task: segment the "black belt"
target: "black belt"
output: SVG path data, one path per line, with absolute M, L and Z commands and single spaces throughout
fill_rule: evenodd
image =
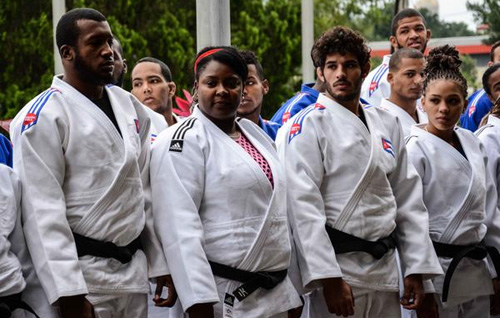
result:
M 443 303 L 447 301 L 451 279 L 454 272 L 460 261 L 465 257 L 471 258 L 477 260 L 482 260 L 489 255 L 494 265 L 497 274 L 500 275 L 500 254 L 496 248 L 492 246 L 486 246 L 483 240 L 477 244 L 468 246 L 460 245 L 447 244 L 433 241 L 434 248 L 438 256 L 442 257 L 453 258 L 446 272 L 443 286 L 442 299 Z
M 217 263 L 209 261 L 213 273 L 217 276 L 241 282 L 244 284 L 233 291 L 233 294 L 240 302 L 260 287 L 269 290 L 275 287 L 287 277 L 287 269 L 274 272 L 251 272 L 238 269 Z
M 359 251 L 369 253 L 376 259 L 380 259 L 390 250 L 396 247 L 395 233 L 393 231 L 388 237 L 372 242 L 335 229 L 327 225 L 326 226 L 326 230 L 334 248 L 336 254 L 340 254 Z
M 7 318 L 11 317 L 13 311 L 17 309 L 21 309 L 31 313 L 37 318 L 40 318 L 30 306 L 25 302 L 21 300 L 21 293 L 17 294 L 8 296 L 0 297 L 0 317 Z
M 111 242 L 105 242 L 86 237 L 76 233 L 73 233 L 74 238 L 79 258 L 80 257 L 86 255 L 90 255 L 107 258 L 112 258 L 116 259 L 122 263 L 125 264 L 131 261 L 133 256 L 137 250 L 141 248 L 140 236 L 127 245 L 122 247 L 118 246 Z

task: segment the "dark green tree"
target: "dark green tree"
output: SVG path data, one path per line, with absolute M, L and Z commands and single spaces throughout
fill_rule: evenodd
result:
M 438 14 L 432 13 L 427 8 L 423 8 L 419 10 L 422 14 L 426 20 L 427 28 L 431 30 L 433 38 L 455 37 L 462 36 L 471 36 L 475 34 L 473 31 L 469 30 L 467 24 L 463 22 L 447 22 L 440 20 Z
M 483 3 L 475 3 L 467 2 L 467 8 L 474 12 L 474 16 L 477 22 L 489 25 L 489 30 L 488 32 L 490 36 L 488 39 L 487 43 L 490 44 L 500 40 L 500 2 L 497 0 L 483 0 Z

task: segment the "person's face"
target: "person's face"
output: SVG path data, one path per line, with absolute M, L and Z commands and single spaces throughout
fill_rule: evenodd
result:
M 491 101 L 494 102 L 500 97 L 500 69 L 498 69 L 490 75 L 488 82 L 488 86 L 490 87 L 491 95 L 492 96 L 489 96 Z
M 387 78 L 391 86 L 391 93 L 397 94 L 401 99 L 410 100 L 418 100 L 422 95 L 424 62 L 424 58 L 401 58 L 399 65 L 399 69 L 388 73 Z
M 114 63 L 113 80 L 113 84 L 121 87 L 123 84 L 123 80 L 124 76 L 127 71 L 127 66 L 126 61 L 122 56 L 120 53 L 120 48 L 121 50 L 120 44 L 115 40 L 113 40 L 113 49 Z
M 99 22 L 91 20 L 83 19 L 76 22 L 80 32 L 74 51 L 73 65 L 76 71 L 82 81 L 88 82 L 101 85 L 113 82 L 114 63 L 112 46 L 113 36 L 110 27 L 106 21 Z
M 362 69 L 355 55 L 350 53 L 343 55 L 339 53 L 334 53 L 327 56 L 323 70 L 321 68 L 317 68 L 318 76 L 325 84 L 325 89 L 328 96 L 340 103 L 344 101 L 350 101 L 354 100 L 360 96 L 361 85 L 364 78 L 368 72 L 370 67 L 369 63 Z
M 492 66 L 493 64 L 500 63 L 500 46 L 497 46 L 493 52 L 493 61 L 489 61 L 488 64 L 488 66 Z
M 451 80 L 440 79 L 432 81 L 426 89 L 426 94 L 422 100 L 422 105 L 428 116 L 429 124 L 428 122 L 429 131 L 448 131 L 453 129 L 458 121 L 466 102 L 462 94 L 462 89 L 459 84 Z
M 426 27 L 421 17 L 408 17 L 400 20 L 396 30 L 396 35 L 389 38 L 392 46 L 396 49 L 403 48 L 413 48 L 418 50 L 423 53 L 431 36 L 431 32 Z
M 251 114 L 258 111 L 260 115 L 260 110 L 262 105 L 263 97 L 268 93 L 269 89 L 268 81 L 264 79 L 265 80 L 260 80 L 259 75 L 258 77 L 256 66 L 253 64 L 248 64 L 248 76 L 244 88 L 243 93 L 243 97 L 237 111 L 238 115 L 243 117 Z
M 137 97 L 140 102 L 157 112 L 161 113 L 167 109 L 171 105 L 171 101 L 175 93 L 176 85 L 172 82 L 167 82 L 163 75 L 159 64 L 152 62 L 141 62 L 135 66 L 132 72 L 132 89 L 131 93 Z
M 198 80 L 195 84 L 198 96 L 199 107 L 209 118 L 217 120 L 225 120 L 234 118 L 242 96 L 243 86 L 242 79 L 235 73 L 231 67 L 213 60 L 206 65 L 206 66 L 199 76 Z

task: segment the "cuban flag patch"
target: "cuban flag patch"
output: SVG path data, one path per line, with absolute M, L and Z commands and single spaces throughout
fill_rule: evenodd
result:
M 22 125 L 21 132 L 22 133 L 35 125 L 38 121 L 41 111 L 46 104 L 50 97 L 56 92 L 60 93 L 60 91 L 54 88 L 50 88 L 38 96 L 31 106 L 23 121 Z
M 395 154 L 393 146 L 390 140 L 383 138 L 382 139 L 382 144 L 384 151 L 385 151 L 390 154 L 395 158 Z
M 378 69 L 373 77 L 369 87 L 369 97 L 371 97 L 374 92 L 378 89 L 380 82 L 383 76 L 384 76 L 388 69 L 388 67 L 386 64 L 382 64 L 380 68 Z

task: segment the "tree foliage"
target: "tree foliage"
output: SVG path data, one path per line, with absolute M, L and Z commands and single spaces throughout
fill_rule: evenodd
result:
M 474 16 L 476 20 L 481 23 L 489 25 L 489 33 L 488 44 L 491 44 L 495 42 L 500 40 L 500 2 L 497 0 L 483 0 L 483 3 L 475 3 L 467 2 L 467 8 L 472 11 L 474 11 Z
M 469 30 L 467 24 L 463 22 L 446 22 L 439 19 L 439 15 L 431 12 L 427 8 L 423 8 L 419 10 L 422 14 L 426 20 L 427 28 L 431 30 L 433 38 L 455 37 L 462 36 L 471 36 L 475 34 L 473 31 Z

